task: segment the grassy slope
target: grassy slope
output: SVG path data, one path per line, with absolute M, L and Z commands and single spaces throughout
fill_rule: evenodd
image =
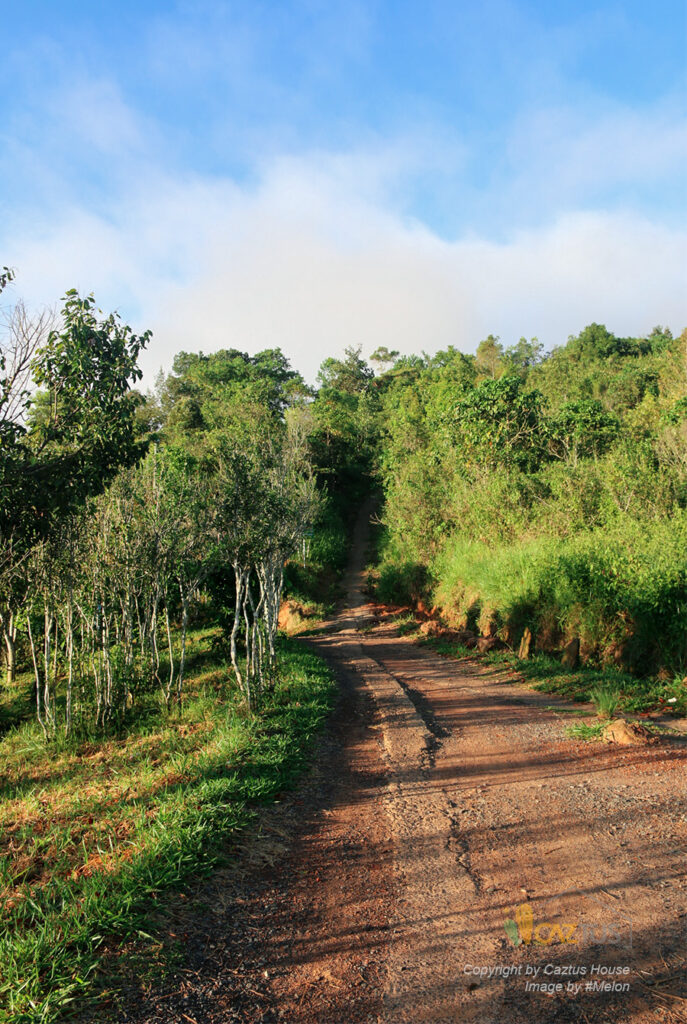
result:
M 514 544 L 450 542 L 435 569 L 439 582 L 433 594 L 436 604 L 467 621 L 474 615 L 474 625 L 485 625 L 482 620 L 491 619 L 515 640 L 528 625 L 536 636 L 550 635 L 554 647 L 577 635 L 593 663 L 608 661 L 609 652 L 622 651 L 624 664 L 640 674 L 664 667 L 677 672 L 685 668 L 685 600 L 687 576 L 684 553 L 687 542 L 687 518 L 682 513 L 669 520 L 640 524 L 627 521 L 615 528 L 587 532 L 564 540 L 542 537 Z
M 333 704 L 334 684 L 324 663 L 288 640 L 281 643 L 282 677 L 260 716 L 248 718 L 229 682 L 229 666 L 212 651 L 213 629 L 193 634 L 187 699 L 182 718 L 152 715 L 124 739 L 104 738 L 46 748 L 32 721 L 9 730 L 0 742 L 0 762 L 3 766 L 0 816 L 0 1021 L 14 1024 L 51 1020 L 87 989 L 96 972 L 104 938 L 122 940 L 146 930 L 146 909 L 158 893 L 222 858 L 223 839 L 252 821 L 255 802 L 268 800 L 293 785 L 308 758 L 313 737 Z
M 432 572 L 417 562 L 398 562 L 392 555 L 387 534 L 381 534 L 369 568 L 370 589 L 382 603 L 412 605 L 423 599 L 428 606 L 436 605 L 442 617 L 453 626 L 480 632 L 493 623 L 510 642 L 511 649 L 480 656 L 481 660 L 508 663 L 532 688 L 577 701 L 590 701 L 595 687 L 620 691 L 619 712 L 687 715 L 687 687 L 685 674 L 684 589 L 687 578 L 684 555 L 687 520 L 683 514 L 670 521 L 635 527 L 633 536 L 615 536 L 611 531 L 589 533 L 565 542 L 546 537 L 509 545 L 448 541 Z M 573 672 L 562 666 L 558 651 L 537 652 L 530 660 L 519 660 L 514 653 L 526 625 L 538 636 L 547 631 L 554 647 L 561 647 L 570 636 L 578 636 L 591 658 Z M 450 657 L 476 657 L 476 652 L 448 639 L 421 636 L 415 615 L 405 612 L 397 620 L 402 632 Z M 632 672 L 604 663 L 603 652 L 614 647 L 631 655 Z M 651 658 L 647 653 L 652 646 L 663 652 L 663 657 Z M 632 631 L 628 640 L 628 621 Z

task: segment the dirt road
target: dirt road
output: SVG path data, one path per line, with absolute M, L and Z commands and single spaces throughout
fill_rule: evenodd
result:
M 184 964 L 170 987 L 150 988 L 140 1002 L 122 1008 L 120 1021 L 286 1021 L 301 1024 L 460 1022 L 511 1024 L 567 1022 L 687 1022 L 686 749 L 678 740 L 641 748 L 613 748 L 566 739 L 564 716 L 547 709 L 552 700 L 518 686 L 493 668 L 442 659 L 418 649 L 377 616 L 363 595 L 362 569 L 366 524 L 360 521 L 348 580 L 346 608 L 309 642 L 332 663 L 342 684 L 342 699 L 311 776 L 296 795 L 265 815 L 262 838 L 246 846 L 243 856 L 257 858 L 255 871 L 219 873 L 199 888 L 194 902 L 209 911 L 180 910 L 175 926 L 185 938 Z

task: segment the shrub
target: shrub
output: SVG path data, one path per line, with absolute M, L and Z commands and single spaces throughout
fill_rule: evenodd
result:
M 429 575 L 426 566 L 416 562 L 405 562 L 399 563 L 387 562 L 382 564 L 376 584 L 376 594 L 379 600 L 385 603 L 412 604 L 427 596 L 429 589 Z

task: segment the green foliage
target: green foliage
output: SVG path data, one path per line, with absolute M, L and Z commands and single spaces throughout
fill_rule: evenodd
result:
M 216 417 L 217 409 L 232 403 L 243 402 L 260 407 L 280 417 L 288 407 L 301 401 L 310 394 L 300 374 L 292 369 L 287 359 L 279 349 L 264 350 L 253 356 L 230 348 L 209 354 L 180 352 L 175 358 L 172 373 L 158 382 L 157 400 L 161 422 L 168 433 L 190 433 L 211 426 Z
M 373 371 L 361 357 L 359 348 L 347 348 L 344 360 L 329 358 L 323 362 L 318 377 L 321 386 L 312 407 L 312 420 L 309 432 L 309 442 L 312 460 L 320 480 L 339 503 L 344 502 L 351 508 L 358 505 L 370 487 L 376 456 L 380 402 Z
M 300 602 L 307 606 L 312 604 L 322 606 L 324 611 L 332 608 L 339 593 L 339 585 L 347 563 L 350 535 L 350 529 L 345 520 L 343 511 L 331 496 L 326 496 L 321 504 L 318 516 L 313 526 L 312 537 L 304 539 L 302 551 L 294 555 L 287 563 L 284 570 L 284 596 Z
M 0 540 L 26 546 L 45 537 L 88 497 L 101 491 L 120 466 L 133 464 L 143 452 L 135 430 L 136 397 L 129 388 L 141 376 L 136 359 L 150 337 L 150 331 L 138 336 L 114 314 L 101 319 L 92 296 L 82 299 L 74 289 L 65 296 L 60 330 L 53 330 L 31 355 L 32 381 L 39 391 L 24 400 L 21 394 L 13 398 L 23 406 L 24 416 L 0 416 L 4 426 L 4 441 L 0 458 Z M 11 405 L 7 380 L 0 384 L 0 414 Z M 15 350 L 31 343 L 26 336 L 15 339 Z
M 542 396 L 536 391 L 526 390 L 519 375 L 484 381 L 456 402 L 453 412 L 452 438 L 466 467 L 470 468 L 474 464 L 492 467 L 511 466 L 527 471 L 536 469 L 544 456 L 546 445 Z
M 330 357 L 324 360 L 318 373 L 318 382 L 322 389 L 344 392 L 350 394 L 357 394 L 366 390 L 374 376 L 373 371 L 361 356 L 361 346 L 346 348 L 343 360 Z M 388 350 L 378 350 L 375 354 L 381 357 L 382 361 L 391 361 L 395 356 L 389 354 Z
M 687 599 L 685 511 L 687 507 L 687 430 L 683 413 L 687 340 L 659 327 L 646 339 L 618 338 L 601 325 L 593 324 L 545 358 L 536 339 L 506 350 L 492 335 L 479 347 L 476 363 L 464 357 L 462 373 L 450 375 L 427 359 L 414 364 L 412 375 L 400 373 L 397 361 L 384 397 L 384 429 L 379 460 L 386 500 L 384 515 L 387 533 L 379 569 L 386 600 L 407 600 L 421 588 L 408 586 L 408 577 L 421 565 L 431 583 L 431 601 L 440 605 L 448 618 L 482 628 L 489 622 L 514 643 L 527 624 L 543 647 L 555 650 L 571 635 L 582 639 L 584 657 L 598 663 L 615 659 L 638 673 L 649 674 L 661 665 L 680 671 L 687 665 Z
M 376 364 L 381 369 L 392 366 L 400 356 L 400 352 L 396 350 L 389 350 L 387 346 L 379 346 L 370 357 L 370 361 Z
M 590 723 L 580 722 L 567 727 L 565 731 L 568 736 L 573 739 L 586 740 L 590 740 L 599 739 L 606 725 L 604 721 Z
M 4 290 L 9 283 L 14 280 L 15 274 L 14 270 L 5 266 L 3 266 L 0 271 L 0 293 Z
M 457 616 L 476 620 L 485 609 L 515 638 L 527 626 L 553 647 L 561 645 L 565 636 L 579 635 L 588 657 L 598 660 L 620 656 L 626 664 L 648 672 L 662 663 L 678 667 L 687 664 L 687 644 L 684 627 L 687 604 L 687 563 L 683 557 L 687 542 L 687 515 L 674 522 L 621 528 L 580 534 L 568 540 L 544 538 L 505 545 L 459 541 L 448 544 L 433 570 L 439 581 L 434 594 L 436 601 Z
M 479 343 L 476 353 L 476 358 L 477 364 L 480 374 L 493 378 L 500 376 L 503 372 L 504 366 L 503 362 L 504 352 L 503 347 L 498 338 L 491 334 L 487 338 Z
M 381 567 L 375 585 L 377 599 L 385 603 L 412 604 L 427 596 L 429 585 L 429 576 L 426 566 L 420 563 L 407 562 L 395 563 L 385 562 Z
M 549 448 L 557 457 L 575 462 L 580 458 L 597 457 L 605 453 L 617 438 L 620 432 L 620 423 L 617 417 L 605 409 L 601 402 L 595 399 L 584 399 L 564 403 L 555 416 L 550 419 L 548 425 Z
M 542 362 L 544 358 L 544 346 L 535 337 L 529 341 L 522 336 L 516 344 L 505 349 L 504 358 L 507 373 L 518 373 L 525 377 L 531 368 Z

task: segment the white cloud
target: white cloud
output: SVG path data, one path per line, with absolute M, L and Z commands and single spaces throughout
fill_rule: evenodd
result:
M 687 323 L 684 301 L 687 231 L 654 223 L 633 212 L 572 211 L 498 243 L 476 235 L 449 242 L 395 211 L 385 199 L 384 182 L 398 170 L 397 154 L 385 152 L 332 157 L 325 154 L 279 160 L 264 168 L 259 183 L 241 188 L 232 180 L 151 176 L 101 217 L 73 205 L 49 225 L 31 226 L 3 243 L 2 257 L 19 269 L 17 290 L 35 303 L 52 302 L 70 286 L 94 292 L 103 309 L 118 308 L 137 329 L 152 328 L 155 336 L 142 361 L 149 383 L 160 364 L 168 368 L 175 351 L 234 347 L 252 352 L 279 345 L 311 381 L 323 357 L 360 343 L 368 354 L 381 343 L 405 352 L 431 351 L 452 343 L 469 352 L 491 331 L 510 344 L 522 334 L 535 335 L 549 348 L 594 320 L 623 335 L 647 331 L 658 321 L 679 330 Z
M 559 205 L 563 202 L 578 202 L 582 195 L 597 195 L 608 190 L 615 192 L 628 185 L 643 191 L 672 182 L 684 189 L 684 167 L 687 160 L 687 123 L 683 112 L 669 98 L 644 109 L 633 109 L 607 105 L 596 109 L 591 117 L 587 111 L 570 107 L 540 109 L 518 118 L 514 124 L 507 145 L 509 164 L 514 170 L 514 189 L 523 199 L 528 193 L 539 206 L 544 199 Z

